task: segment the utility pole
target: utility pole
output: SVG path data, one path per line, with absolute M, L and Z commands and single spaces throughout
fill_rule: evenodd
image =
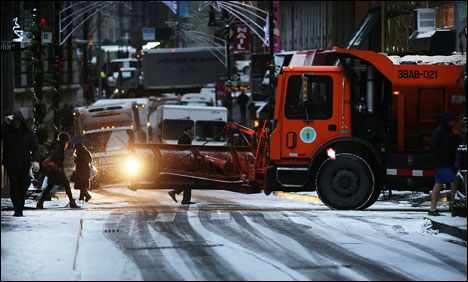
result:
M 225 15 L 224 19 L 225 23 L 225 33 L 226 49 L 227 71 L 228 72 L 226 72 L 229 77 L 226 83 L 227 90 L 225 102 L 225 106 L 228 110 L 228 117 L 229 121 L 232 121 L 232 100 L 231 91 L 232 83 L 230 79 L 231 73 L 231 69 L 230 46 L 230 31 L 229 16 L 226 12 Z
M 55 13 L 54 22 L 53 36 L 54 54 L 55 58 L 54 59 L 53 77 L 52 98 L 54 113 L 54 121 L 53 125 L 54 131 L 54 136 L 57 136 L 60 126 L 60 117 L 59 113 L 60 101 L 60 77 L 61 79 L 59 67 L 60 69 L 59 62 L 61 61 L 61 57 L 59 43 L 59 35 L 58 37 L 59 29 L 59 2 L 54 0 L 54 15 Z
M 91 104 L 93 100 L 92 94 L 88 77 L 89 77 L 88 58 L 88 43 L 84 43 L 83 45 L 82 43 L 83 48 L 82 69 L 82 83 L 84 95 L 86 102 L 87 105 Z M 83 36 L 85 41 L 89 41 L 88 22 L 89 21 L 85 21 L 83 25 Z M 88 13 L 86 12 L 83 16 L 85 20 L 88 16 Z
M 99 82 L 99 90 L 98 97 L 101 98 L 102 96 L 102 79 L 101 74 L 102 66 L 101 51 L 102 53 L 101 46 L 102 42 L 101 35 L 101 12 L 98 12 L 98 42 L 97 61 L 97 67 L 96 72 L 98 76 Z
M 33 26 L 35 26 L 33 37 L 34 42 L 33 51 L 33 57 L 35 61 L 34 70 L 34 93 L 37 100 L 42 101 L 42 97 L 43 75 L 42 68 L 43 70 L 42 53 L 42 44 L 41 40 L 42 30 L 40 22 L 39 10 L 35 7 L 33 10 Z
M 274 43 L 275 45 L 274 36 L 274 23 L 273 19 L 274 15 L 273 10 L 273 1 L 269 1 L 269 38 L 270 62 L 269 66 L 270 70 L 269 76 L 270 92 L 268 96 L 268 102 L 274 105 L 275 101 L 274 102 L 275 96 L 275 71 L 274 48 Z M 272 113 L 269 114 L 272 116 Z

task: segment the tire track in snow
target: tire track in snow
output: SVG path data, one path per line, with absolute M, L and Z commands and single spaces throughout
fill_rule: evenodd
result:
M 393 225 L 384 224 L 380 222 L 375 222 L 365 218 L 359 217 L 350 217 L 351 219 L 369 224 L 372 228 L 379 232 L 389 239 L 401 242 L 409 245 L 436 258 L 440 259 L 444 263 L 446 267 L 450 267 L 454 269 L 460 273 L 466 275 L 467 273 L 466 264 L 460 263 L 459 261 L 452 258 L 443 253 L 438 252 L 424 245 L 398 237 L 385 230 L 382 226 L 392 227 Z M 436 264 L 432 261 L 428 261 L 427 263 L 431 264 L 435 267 L 440 267 L 440 265 Z M 422 259 L 419 257 L 415 257 L 415 259 Z
M 351 237 L 360 242 L 367 243 L 368 237 L 359 236 L 336 228 L 324 222 L 321 218 L 317 217 L 310 219 L 310 213 L 294 212 L 307 222 L 307 224 L 303 223 L 307 228 L 299 229 L 300 233 L 279 227 L 282 231 L 290 234 L 305 246 L 314 246 L 315 250 L 321 253 L 329 259 L 333 261 L 338 261 L 344 265 L 352 265 L 352 271 L 367 279 L 375 281 L 385 279 L 396 281 L 417 280 L 409 274 L 401 271 L 392 271 L 390 265 L 383 265 L 379 262 L 374 262 L 368 258 L 352 252 L 331 240 L 323 235 L 327 233 L 322 233 L 313 226 L 321 225 L 321 229 L 324 229 L 328 231 L 333 230 L 339 232 L 338 237 L 343 238 Z M 302 220 L 295 220 L 299 224 Z
M 250 250 L 263 257 L 274 266 L 281 264 L 281 268 L 275 267 L 280 271 L 294 280 L 290 273 L 300 273 L 309 279 L 318 280 L 346 280 L 346 278 L 335 271 L 330 271 L 339 267 L 339 266 L 328 264 L 324 265 L 320 263 L 325 258 L 321 255 L 313 252 L 308 252 L 309 248 L 305 247 L 293 240 L 286 234 L 276 240 L 270 235 L 278 232 L 277 228 L 270 228 L 265 224 L 261 225 L 269 230 L 261 231 L 250 222 L 265 218 L 267 214 L 252 212 L 235 212 L 231 213 L 232 221 L 211 222 L 209 213 L 200 210 L 199 217 L 204 227 L 211 232 L 223 237 L 229 238 L 230 241 Z M 284 220 L 277 216 L 272 216 L 264 221 L 273 221 L 285 226 L 285 228 L 294 230 L 298 228 L 291 225 L 298 225 L 288 219 Z M 291 251 L 291 245 L 300 246 L 301 251 Z M 285 245 L 285 241 L 289 239 L 289 245 Z M 274 212 L 273 214 L 283 214 L 280 212 Z M 302 254 L 301 250 L 307 252 L 307 254 Z

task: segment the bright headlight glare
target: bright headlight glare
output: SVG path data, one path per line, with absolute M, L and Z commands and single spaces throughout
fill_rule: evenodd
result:
M 136 160 L 132 159 L 131 159 L 126 162 L 126 167 L 127 173 L 134 175 L 135 174 L 139 171 L 139 164 Z

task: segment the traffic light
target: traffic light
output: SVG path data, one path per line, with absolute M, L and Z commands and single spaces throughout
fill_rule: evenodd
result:
M 61 73 L 63 70 L 63 62 L 64 61 L 60 60 L 58 62 L 58 69 Z

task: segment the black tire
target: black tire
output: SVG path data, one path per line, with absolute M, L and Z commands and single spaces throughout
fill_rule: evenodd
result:
M 375 203 L 379 197 L 383 187 L 378 187 L 380 188 L 375 187 L 374 190 L 374 191 L 369 200 L 366 204 L 359 208 L 361 210 L 363 210 L 369 207 Z
M 373 198 L 375 189 L 375 179 L 373 171 L 367 162 L 359 156 L 346 153 L 336 155 L 336 161 L 329 158 L 322 163 L 317 173 L 316 180 L 316 187 L 318 195 L 323 203 L 332 209 L 347 210 L 359 209 L 363 207 Z

